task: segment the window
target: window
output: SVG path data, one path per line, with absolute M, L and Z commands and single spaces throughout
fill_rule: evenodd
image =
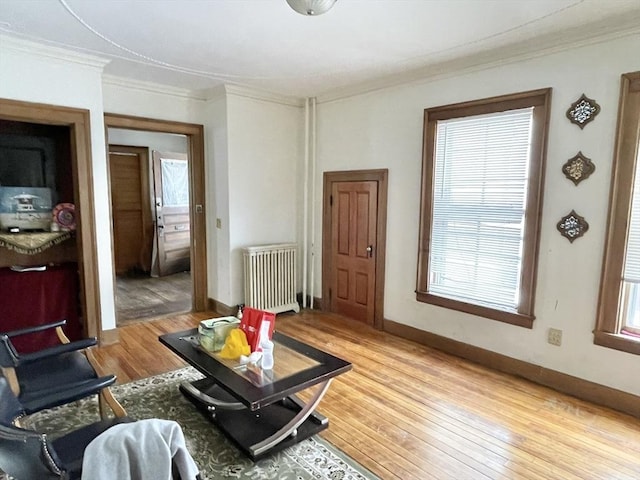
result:
M 542 186 L 547 123 L 551 89 L 545 89 L 425 110 L 423 172 L 417 300 L 531 328 L 534 317 L 533 313 L 538 236 L 542 199 Z
M 634 353 L 640 354 L 640 168 L 640 87 L 640 72 L 622 75 L 622 82 L 615 151 L 613 165 L 608 226 L 594 339 L 596 344 Z

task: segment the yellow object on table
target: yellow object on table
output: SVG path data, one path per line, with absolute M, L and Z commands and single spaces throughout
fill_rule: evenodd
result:
M 220 353 L 220 357 L 227 359 L 237 359 L 242 355 L 248 356 L 251 352 L 245 333 L 238 328 L 237 328 L 230 331 L 225 341 L 225 343 Z

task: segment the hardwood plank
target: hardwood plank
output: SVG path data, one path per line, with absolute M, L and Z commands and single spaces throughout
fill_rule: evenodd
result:
M 143 274 L 121 275 L 116 276 L 116 288 L 117 326 L 120 327 L 166 315 L 176 316 L 183 312 L 189 312 L 192 308 L 192 293 L 191 276 L 189 272 L 181 272 L 176 274 L 157 278 Z
M 319 411 L 330 419 L 330 427 L 320 435 L 382 478 L 391 480 L 424 479 L 536 479 L 563 480 L 606 479 L 637 480 L 640 469 L 640 419 L 583 401 L 516 377 L 501 373 L 413 342 L 364 326 L 340 316 L 312 311 L 304 311 L 299 314 L 279 314 L 275 325 L 279 331 L 353 362 L 353 370 L 335 379 L 319 407 Z M 217 313 L 190 313 L 118 328 L 121 343 L 96 349 L 96 357 L 105 370 L 116 373 L 121 383 L 181 368 L 185 363 L 156 340 L 160 334 L 195 327 L 201 319 L 218 315 Z M 308 398 L 311 392 L 301 392 L 301 398 Z

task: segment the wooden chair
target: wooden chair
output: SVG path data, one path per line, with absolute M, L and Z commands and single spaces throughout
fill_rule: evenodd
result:
M 99 375 L 99 369 L 90 348 L 98 343 L 95 338 L 86 339 L 70 342 L 62 330 L 65 320 L 53 323 L 4 333 L 0 333 L 0 367 L 13 392 L 19 400 L 24 411 L 28 414 L 74 401 L 95 394 L 99 394 L 100 412 L 102 418 L 106 418 L 110 409 L 116 417 L 123 417 L 127 414 L 111 393 L 108 387 L 115 383 L 116 377 L 112 375 Z M 28 354 L 19 354 L 11 343 L 11 338 L 40 332 L 54 328 L 61 344 Z
M 112 426 L 133 421 L 127 417 L 115 417 L 90 424 L 52 440 L 47 434 L 19 427 L 19 420 L 26 412 L 18 397 L 14 393 L 5 377 L 0 375 L 0 470 L 17 479 L 60 480 L 77 480 L 81 479 L 84 452 L 89 443 Z

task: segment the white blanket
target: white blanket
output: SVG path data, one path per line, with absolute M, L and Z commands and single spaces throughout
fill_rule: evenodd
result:
M 82 480 L 172 480 L 172 461 L 174 462 L 183 480 L 195 480 L 198 473 L 198 468 L 186 447 L 183 433 L 179 424 L 173 421 L 157 419 L 151 419 L 116 425 L 110 428 L 90 442 L 84 452 L 82 472 Z

